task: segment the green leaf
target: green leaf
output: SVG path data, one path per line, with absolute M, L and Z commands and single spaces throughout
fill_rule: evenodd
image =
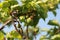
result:
M 8 39 L 9 38 L 22 38 L 20 34 L 13 30 L 14 31 L 12 31 L 6 35 Z
M 12 6 L 17 4 L 19 3 L 15 0 L 12 0 L 7 2 L 11 4 L 9 5 Z
M 37 7 L 38 9 L 37 8 L 37 13 L 39 13 L 41 18 L 42 18 L 44 21 L 46 17 L 47 18 L 48 15 L 47 14 L 48 10 L 46 8 L 40 7 L 41 8 Z
M 8 8 L 10 5 L 11 4 L 7 1 L 4 1 L 3 4 L 3 8 Z
M 1 31 L 5 36 L 6 34 L 2 29 Z
M 40 40 L 46 40 L 46 35 L 42 35 L 40 38 Z
M 48 24 L 50 25 L 59 26 L 59 24 L 57 20 L 49 20 Z
M 25 22 L 25 16 L 20 16 L 19 18 L 21 22 Z
M 4 39 L 4 35 L 0 30 L 0 40 L 3 40 Z
M 7 38 L 7 40 L 14 40 L 14 38 Z
M 39 17 L 35 16 L 33 19 L 33 25 L 31 26 L 36 26 L 37 25 L 39 21 Z
M 55 17 L 57 14 L 55 10 L 52 11 Z
M 57 34 L 53 36 L 52 35 L 51 40 L 60 40 L 60 34 Z
M 2 8 L 2 3 L 0 3 L 0 8 Z
M 17 4 L 12 6 L 11 5 L 11 10 L 20 10 L 21 7 Z

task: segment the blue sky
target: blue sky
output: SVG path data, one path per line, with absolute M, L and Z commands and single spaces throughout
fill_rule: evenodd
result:
M 59 24 L 60 22 L 60 4 L 58 5 L 59 9 L 56 9 L 56 13 L 57 13 L 56 17 L 54 16 L 52 12 L 48 12 L 48 16 L 45 21 L 42 19 L 40 19 L 38 25 L 41 29 L 45 28 L 49 29 L 55 27 L 47 24 L 49 20 L 58 20 Z M 39 40 L 38 37 L 39 39 L 41 35 L 45 35 L 47 33 L 45 32 L 40 32 L 42 33 L 38 35 L 37 40 Z
M 39 20 L 38 26 L 41 28 L 48 28 L 49 29 L 54 27 L 47 24 L 49 20 L 51 20 L 55 19 L 59 21 L 60 24 L 60 4 L 58 5 L 59 9 L 56 9 L 57 14 L 56 18 L 52 13 L 53 12 L 48 12 L 48 16 L 45 21 L 42 19 Z M 7 25 L 4 29 L 5 32 L 7 33 L 11 31 L 12 30 L 14 30 L 14 28 L 12 24 L 10 28 L 7 27 Z M 43 32 L 40 34 L 36 36 L 38 36 L 37 39 L 35 40 L 39 40 L 38 37 L 39 39 L 41 35 L 45 35 L 47 33 Z M 1 26 L 3 25 L 1 24 L 0 24 Z

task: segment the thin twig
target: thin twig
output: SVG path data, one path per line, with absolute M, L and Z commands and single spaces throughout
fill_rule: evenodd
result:
M 5 36 L 3 40 L 6 40 L 6 38 Z
M 29 39 L 28 27 L 28 24 L 27 26 L 27 30 L 26 28 L 27 35 L 27 39 Z
M 35 40 L 36 40 L 36 36 L 35 35 Z

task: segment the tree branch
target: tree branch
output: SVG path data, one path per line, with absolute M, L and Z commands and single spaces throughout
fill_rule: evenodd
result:
M 25 16 L 33 13 L 37 11 L 35 10 L 31 10 L 33 11 L 29 11 L 26 13 L 20 13 L 16 16 Z
M 23 34 L 23 30 L 18 20 L 18 25 L 21 30 L 20 32 Z
M 1 31 L 4 27 L 5 28 L 6 25 L 12 21 L 10 20 L 9 20 L 5 22 L 0 29 Z
M 17 32 L 19 33 L 19 31 L 16 26 L 16 24 L 14 24 L 14 26 Z
M 20 27 L 21 30 L 18 30 L 16 26 L 16 24 L 14 24 L 15 29 L 22 37 L 23 35 L 23 29 Z

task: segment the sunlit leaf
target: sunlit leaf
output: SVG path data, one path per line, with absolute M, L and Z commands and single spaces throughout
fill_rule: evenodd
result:
M 54 40 L 60 40 L 60 34 L 59 34 L 52 36 L 51 39 Z
M 4 39 L 4 35 L 0 30 L 0 40 L 3 40 Z
M 57 20 L 51 20 L 47 23 L 50 25 L 59 26 L 59 24 Z
M 20 34 L 15 31 L 11 31 L 11 32 L 7 34 L 7 38 L 22 38 L 22 36 Z
M 2 8 L 2 3 L 0 3 L 0 8 Z

